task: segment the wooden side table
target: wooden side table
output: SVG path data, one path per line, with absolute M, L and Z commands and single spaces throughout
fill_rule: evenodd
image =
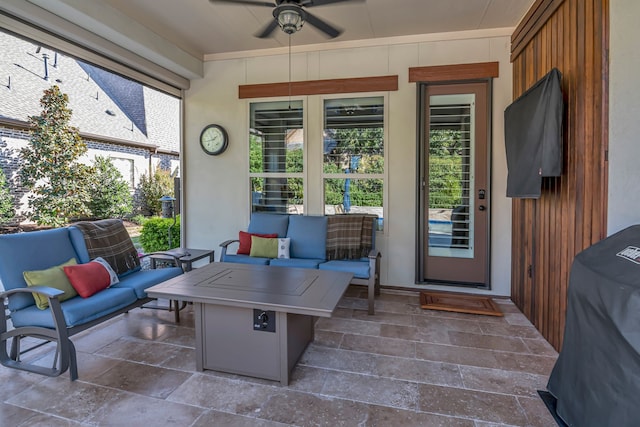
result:
M 203 249 L 177 248 L 165 251 L 166 254 L 171 254 L 179 258 L 184 272 L 188 272 L 192 270 L 194 262 L 209 257 L 209 263 L 215 262 L 214 261 L 215 250 Z M 155 269 L 157 266 L 157 261 L 165 261 L 172 263 L 176 260 L 172 256 L 157 253 L 149 256 L 151 269 Z M 172 310 L 172 304 L 174 307 L 175 319 L 176 323 L 179 323 L 179 314 L 180 310 L 186 307 L 186 303 L 182 301 L 182 305 L 178 300 L 171 300 L 169 310 Z

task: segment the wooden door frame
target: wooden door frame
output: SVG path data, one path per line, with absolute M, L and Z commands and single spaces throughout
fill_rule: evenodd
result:
M 428 225 L 425 221 L 425 216 L 422 209 L 426 203 L 426 193 L 425 188 L 427 184 L 425 146 L 426 148 L 426 128 L 428 124 L 424 119 L 426 115 L 426 110 L 429 106 L 427 91 L 427 86 L 446 86 L 470 84 L 486 84 L 486 110 L 487 116 L 486 120 L 487 162 L 487 192 L 489 196 L 486 205 L 489 216 L 492 209 L 491 204 L 491 183 L 492 179 L 491 168 L 492 138 L 492 78 L 459 81 L 420 82 L 417 86 L 417 130 L 416 165 L 417 169 L 416 196 L 416 222 L 417 226 L 415 260 L 415 283 L 424 285 L 430 282 L 425 281 L 424 260 L 425 253 L 428 249 L 425 244 L 425 232 L 428 233 Z M 490 216 L 486 224 L 487 231 L 485 276 L 484 285 L 462 283 L 452 286 L 468 287 L 468 286 L 491 290 L 491 224 Z

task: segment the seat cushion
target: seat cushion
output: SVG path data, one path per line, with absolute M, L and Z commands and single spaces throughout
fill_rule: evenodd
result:
M 289 215 L 283 214 L 273 214 L 254 212 L 251 216 L 250 223 L 247 230 L 249 233 L 270 234 L 276 233 L 278 237 L 286 237 L 289 220 Z
M 123 308 L 136 301 L 137 299 L 132 289 L 110 287 L 88 298 L 84 298 L 77 296 L 61 303 L 62 310 L 67 326 L 72 327 L 86 323 Z M 30 326 L 37 326 L 49 328 L 54 328 L 53 320 L 50 309 L 40 310 L 34 305 L 23 309 L 12 312 L 12 321 L 15 327 Z
M 286 237 L 290 237 L 290 257 L 294 258 L 319 259 L 326 260 L 327 217 L 321 216 L 291 215 L 289 219 L 289 225 Z
M 63 263 L 72 258 L 78 259 L 76 252 L 70 240 L 67 228 L 53 229 L 24 233 L 0 235 L 0 280 L 5 290 L 28 287 L 23 276 L 23 271 L 43 270 Z M 9 307 L 11 312 L 34 304 L 34 298 L 29 294 L 10 296 Z
M 282 258 L 280 259 L 272 259 L 269 265 L 273 266 L 286 267 L 291 267 L 306 268 L 317 269 L 320 263 L 325 261 L 322 259 L 312 259 L 296 258 L 292 258 L 286 259 Z
M 356 260 L 334 260 L 323 263 L 317 267 L 321 270 L 328 270 L 344 272 L 353 273 L 355 278 L 368 279 L 369 277 L 369 263 L 368 258 L 366 261 Z
M 109 288 L 124 288 L 131 289 L 134 291 L 137 298 L 147 298 L 146 289 L 161 282 L 165 281 L 182 274 L 182 270 L 178 267 L 168 267 L 166 268 L 148 270 L 140 270 L 134 273 L 121 277 L 119 283 Z
M 227 254 L 224 258 L 220 260 L 221 262 L 240 263 L 244 264 L 263 265 L 269 265 L 271 258 L 253 257 L 246 255 L 241 255 Z

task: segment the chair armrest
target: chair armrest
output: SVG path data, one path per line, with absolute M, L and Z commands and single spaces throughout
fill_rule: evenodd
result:
M 373 259 L 380 257 L 381 257 L 381 255 L 380 251 L 376 249 L 372 249 L 367 256 L 368 258 Z
M 45 295 L 49 299 L 56 298 L 64 293 L 63 291 L 54 288 L 42 286 L 30 286 L 32 287 L 21 288 L 17 288 L 6 291 L 0 293 L 0 299 L 3 299 L 13 294 L 22 293 L 39 293 Z
M 228 246 L 233 243 L 239 243 L 239 240 L 235 239 L 230 239 L 232 240 L 227 240 L 223 242 L 219 245 L 221 248 L 220 261 L 224 261 L 227 251 Z
M 20 288 L 16 288 L 0 293 L 0 301 L 4 304 L 4 300 L 9 296 L 13 294 L 24 293 L 39 293 L 45 295 L 48 299 L 49 307 L 52 313 L 54 325 L 55 325 L 55 333 L 45 335 L 53 338 L 66 337 L 66 332 L 67 326 L 62 311 L 58 297 L 64 294 L 64 292 L 58 289 L 42 286 L 30 286 L 32 287 Z M 6 332 L 6 319 L 4 311 L 0 315 L 0 320 L 2 332 Z

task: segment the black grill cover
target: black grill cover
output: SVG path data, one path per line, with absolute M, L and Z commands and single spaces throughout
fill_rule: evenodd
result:
M 561 176 L 562 170 L 562 130 L 563 102 L 561 88 L 561 72 L 554 68 L 505 109 L 505 143 L 508 173 L 507 182 L 507 197 L 522 198 L 539 198 L 541 193 L 541 177 Z
M 597 243 L 576 256 L 571 269 L 568 293 L 566 325 L 562 349 L 548 382 L 548 391 L 557 398 L 557 414 L 570 426 L 593 427 L 614 426 L 640 426 L 640 263 L 640 224 L 621 231 Z

